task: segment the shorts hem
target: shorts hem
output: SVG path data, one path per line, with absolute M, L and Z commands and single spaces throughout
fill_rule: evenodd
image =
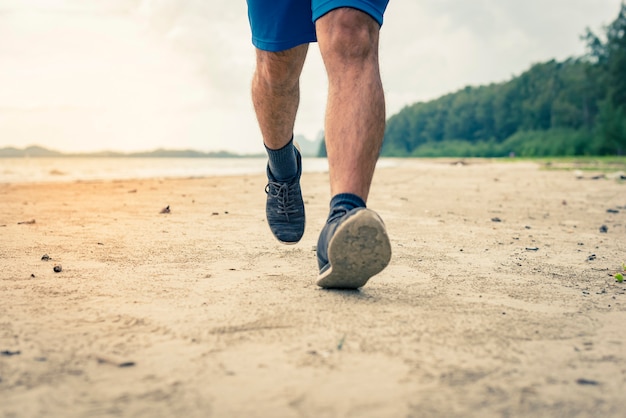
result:
M 376 7 L 366 1 L 349 1 L 349 0 L 337 5 L 337 1 L 328 1 L 320 5 L 313 10 L 313 22 L 314 22 L 331 11 L 340 8 L 351 8 L 359 10 L 366 13 L 378 22 L 379 26 L 382 26 L 383 20 L 384 10 L 380 10 Z
M 267 41 L 252 37 L 252 43 L 256 48 L 264 51 L 273 52 L 278 52 L 290 49 L 303 44 L 306 44 L 317 41 L 316 35 L 312 33 L 284 41 Z

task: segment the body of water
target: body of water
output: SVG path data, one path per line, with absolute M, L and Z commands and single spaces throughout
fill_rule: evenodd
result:
M 64 182 L 79 181 L 110 180 L 152 178 L 190 178 L 265 173 L 267 162 L 266 158 L 0 158 L 0 183 Z M 303 163 L 304 172 L 324 172 L 328 170 L 327 160 L 322 158 L 304 158 Z
M 150 178 L 197 178 L 215 176 L 254 174 L 265 174 L 267 162 L 267 158 L 0 158 L 0 183 L 24 183 L 59 182 L 137 179 Z M 324 158 L 303 158 L 303 172 L 328 172 L 328 161 Z M 378 162 L 378 167 L 391 167 L 399 164 L 398 160 L 381 158 Z
M 267 160 L 263 158 L 2 158 L 0 162 L 0 183 L 64 182 L 79 181 L 112 180 L 154 178 L 190 178 L 264 173 L 266 168 Z M 310 158 L 305 160 L 304 165 L 309 172 L 322 172 L 328 169 L 327 159 Z

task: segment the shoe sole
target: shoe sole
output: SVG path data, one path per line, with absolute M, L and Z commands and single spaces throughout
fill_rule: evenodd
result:
M 287 245 L 289 246 L 298 244 L 300 240 L 296 241 L 284 241 L 276 237 L 277 240 L 280 244 Z
M 330 241 L 328 251 L 329 269 L 320 274 L 316 282 L 318 286 L 325 288 L 350 289 L 357 289 L 365 285 L 369 279 L 383 270 L 388 264 L 391 258 L 391 247 L 385 227 L 380 217 L 373 211 L 365 209 L 355 213 L 347 219 L 338 227 Z

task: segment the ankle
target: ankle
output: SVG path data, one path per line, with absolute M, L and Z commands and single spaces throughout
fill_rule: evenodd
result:
M 271 149 L 265 146 L 269 162 L 269 169 L 272 175 L 279 181 L 285 181 L 294 178 L 298 172 L 298 165 L 295 148 L 292 137 L 290 141 L 283 147 L 279 149 Z
M 357 195 L 350 193 L 341 193 L 332 197 L 330 204 L 330 211 L 329 218 L 333 217 L 333 215 L 339 212 L 348 212 L 356 208 L 365 208 L 366 204 L 364 200 Z

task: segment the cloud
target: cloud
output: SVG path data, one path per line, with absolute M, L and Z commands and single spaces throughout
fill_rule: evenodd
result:
M 584 53 L 584 46 L 579 37 L 587 26 L 598 27 L 611 21 L 617 16 L 620 0 L 530 0 L 523 2 L 516 0 L 420 0 L 419 2 L 399 1 L 390 3 L 382 36 L 381 51 L 384 80 L 391 111 L 395 112 L 406 103 L 432 99 L 465 86 L 505 81 L 529 68 L 531 64 L 555 58 L 559 60 Z
M 221 0 L 1 0 L 0 13 L 0 146 L 38 143 L 62 150 L 143 150 L 159 147 L 262 152 L 261 140 L 250 99 L 250 82 L 254 68 L 254 51 L 251 45 L 245 1 Z M 502 81 L 527 69 L 532 63 L 582 54 L 584 47 L 579 37 L 587 26 L 597 29 L 615 18 L 621 0 L 475 0 L 391 0 L 381 34 L 381 68 L 389 115 L 416 101 L 431 99 L 468 85 Z M 323 126 L 327 80 L 317 46 L 312 44 L 301 79 L 301 102 L 295 130 L 313 139 Z
M 249 81 L 253 67 L 250 48 L 245 59 L 241 56 L 246 45 L 246 19 L 223 20 L 223 13 L 208 21 L 201 2 L 118 1 L 108 2 L 10 2 L 0 17 L 0 36 L 3 40 L 3 53 L 0 57 L 0 141 L 7 145 L 23 145 L 37 143 L 65 150 L 92 150 L 105 149 L 137 150 L 165 147 L 250 151 L 259 144 L 249 98 Z M 240 126 L 248 127 L 242 132 L 237 132 Z M 239 14 L 246 15 L 244 5 Z M 236 142 L 239 135 L 245 140 Z

